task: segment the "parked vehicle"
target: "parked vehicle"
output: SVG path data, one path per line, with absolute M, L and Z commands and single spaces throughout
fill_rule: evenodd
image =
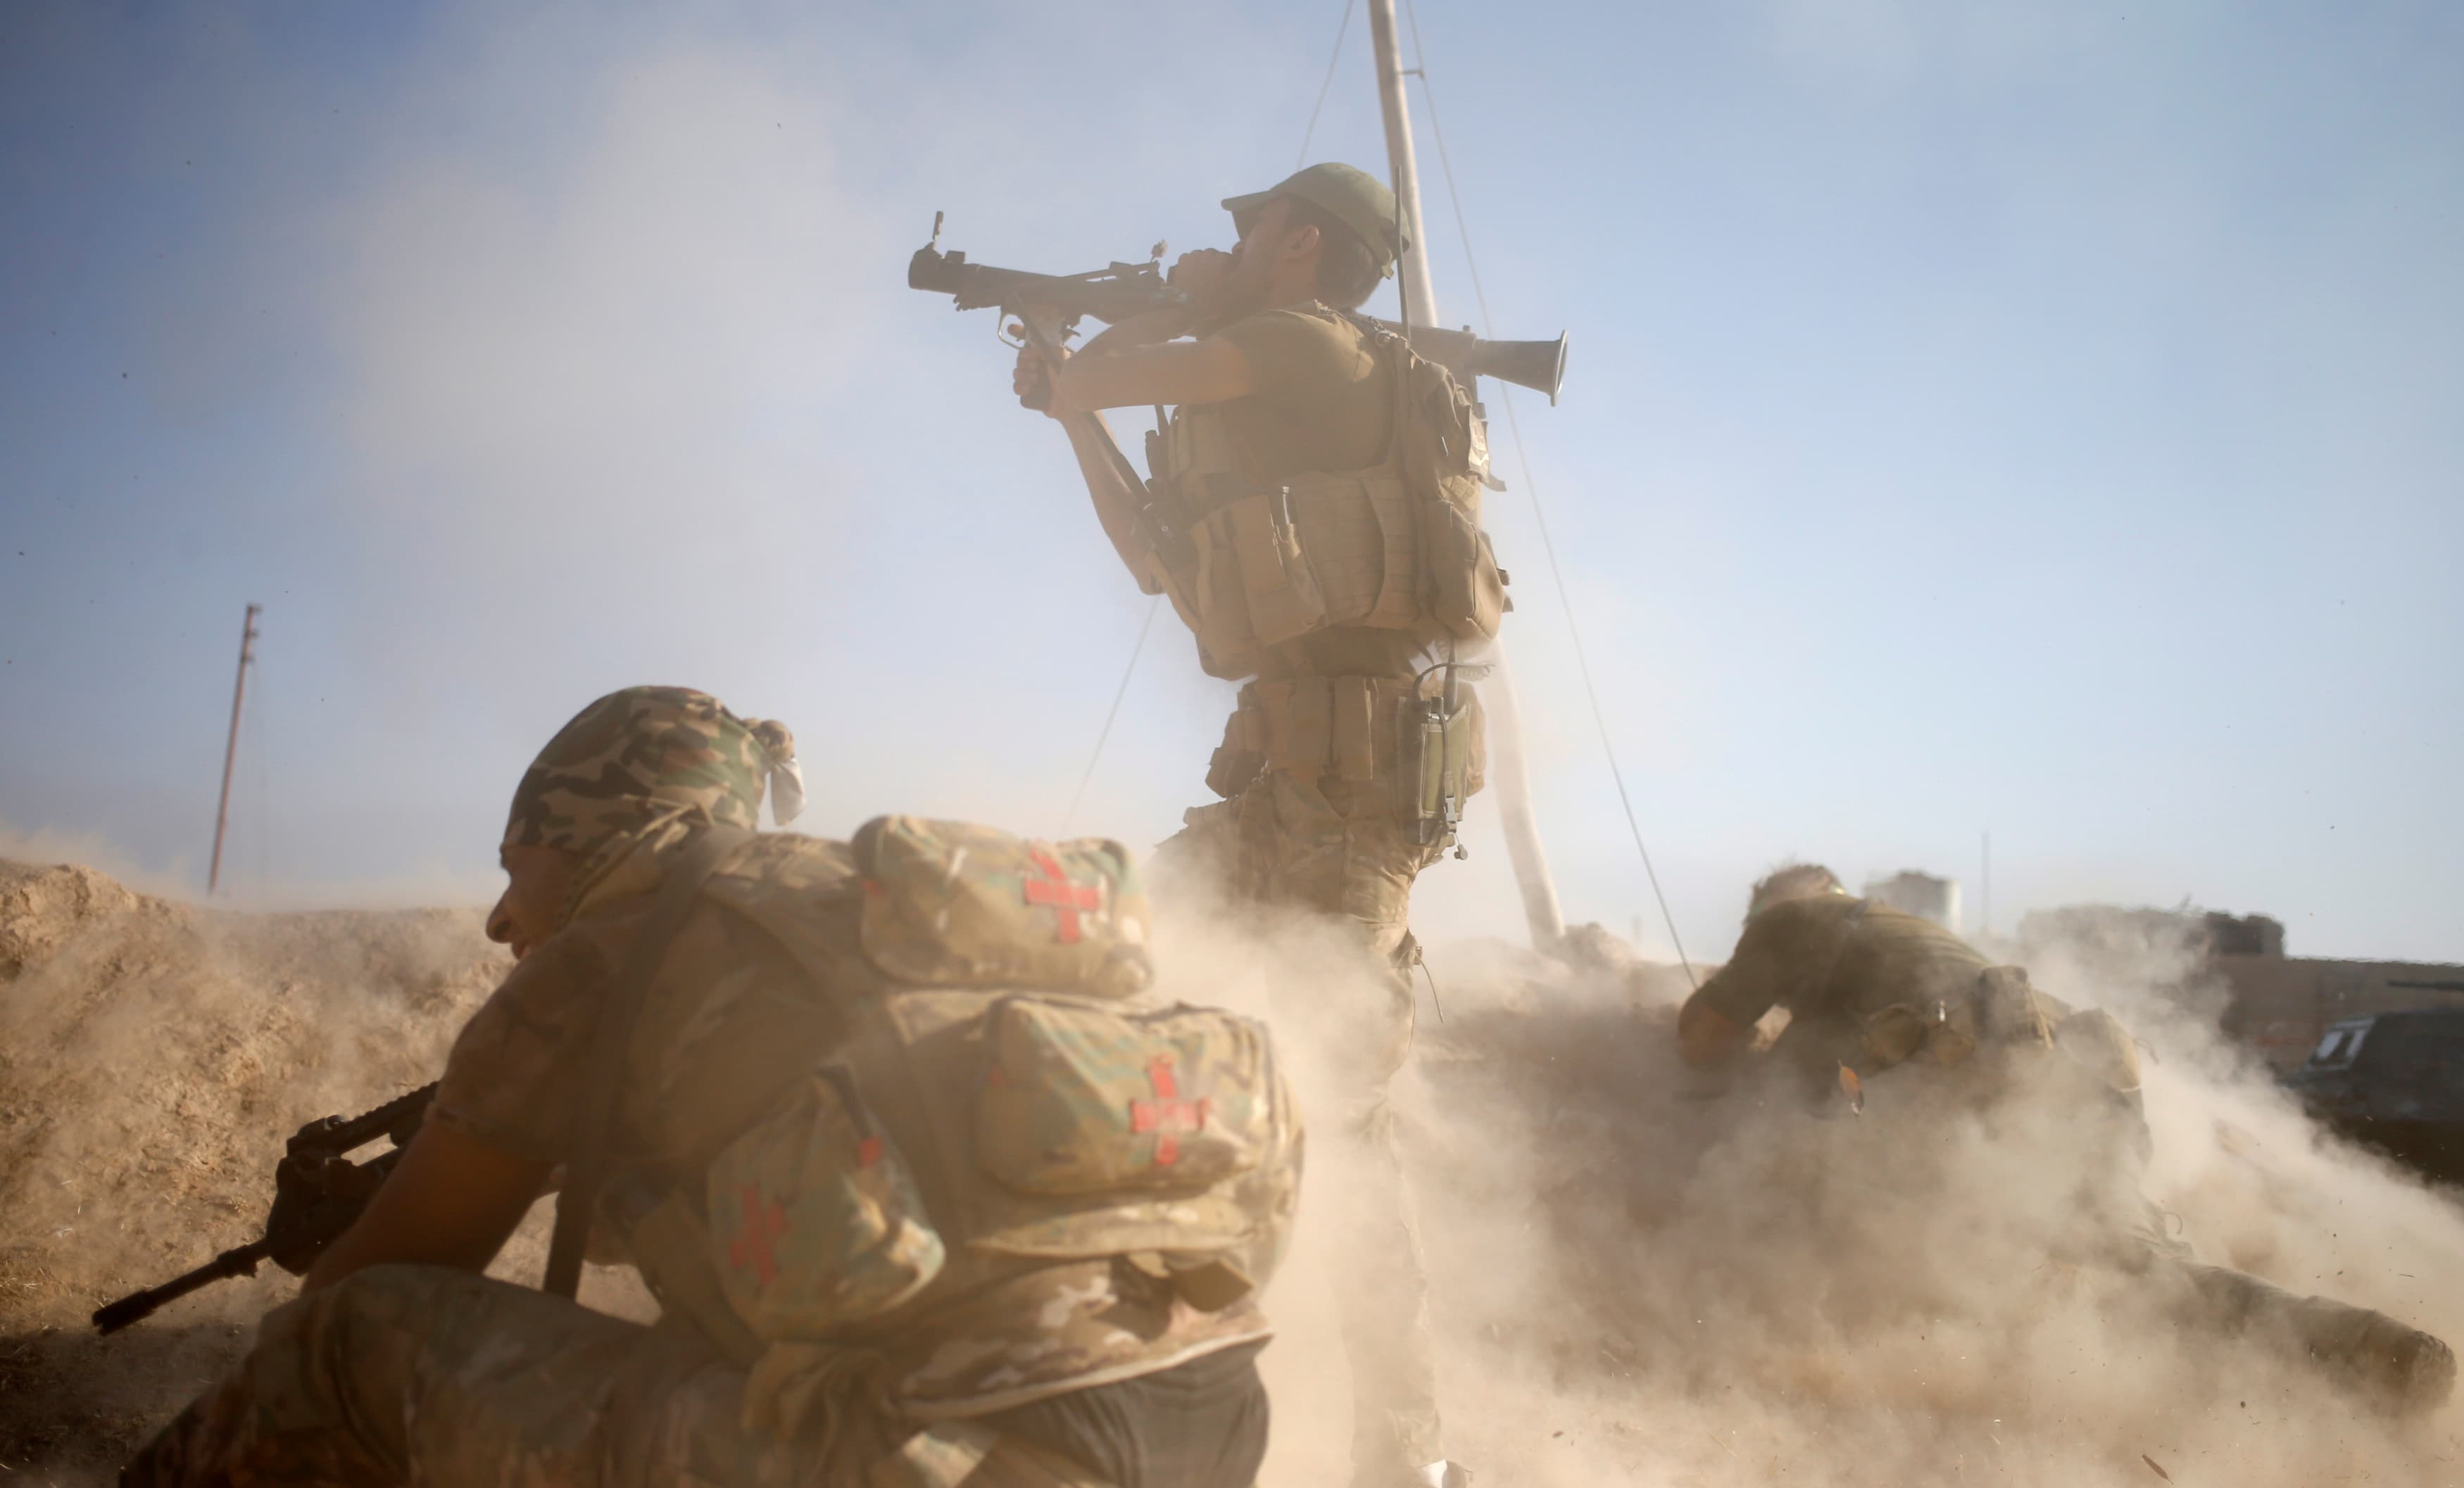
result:
M 2315 1117 L 2342 1134 L 2379 1149 L 2433 1177 L 2464 1183 L 2464 1009 L 2424 1009 L 2345 1018 L 2331 1024 L 2306 1062 L 2285 1081 Z

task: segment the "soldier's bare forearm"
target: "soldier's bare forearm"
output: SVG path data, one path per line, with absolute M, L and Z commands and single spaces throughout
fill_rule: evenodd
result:
M 1174 305 L 1138 315 L 1112 325 L 1090 339 L 1080 349 L 1078 356 L 1103 356 L 1136 347 L 1155 344 L 1177 339 L 1188 332 L 1192 321 L 1192 311 L 1188 306 Z
M 1164 341 L 1152 344 L 1121 346 L 1099 355 L 1069 357 L 1054 379 L 1051 407 L 1057 416 L 1104 408 L 1220 403 L 1253 392 L 1251 374 L 1244 353 L 1227 339 L 1213 338 L 1197 341 Z
M 1723 1062 L 1744 1044 L 1745 1029 L 1704 1000 L 1699 991 L 1682 1009 L 1677 1028 L 1681 1058 L 1697 1067 L 1711 1067 Z
M 371 1265 L 398 1262 L 442 1265 L 477 1272 L 486 1267 L 543 1189 L 549 1167 L 502 1150 L 451 1127 L 429 1123 L 404 1150 L 402 1160 L 353 1225 L 320 1255 L 306 1276 L 302 1291 L 318 1291 Z

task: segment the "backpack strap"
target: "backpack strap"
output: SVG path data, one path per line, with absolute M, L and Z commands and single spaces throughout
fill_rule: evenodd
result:
M 608 988 L 586 1053 L 579 1129 L 559 1202 L 541 1290 L 569 1299 L 575 1297 L 596 1199 L 611 1174 L 610 1141 L 617 1118 L 623 1067 L 644 1000 L 667 949 L 700 897 L 700 890 L 724 858 L 753 835 L 739 828 L 711 826 L 693 835 L 670 863 L 647 919 Z

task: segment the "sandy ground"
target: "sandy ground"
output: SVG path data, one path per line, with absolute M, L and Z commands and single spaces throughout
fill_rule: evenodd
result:
M 244 1346 L 254 1319 L 297 1284 L 275 1267 L 193 1294 L 109 1340 L 94 1336 L 86 1318 L 101 1302 L 159 1282 L 256 1236 L 285 1138 L 307 1120 L 365 1108 L 432 1079 L 454 1032 L 511 962 L 484 938 L 477 911 L 332 912 L 281 915 L 224 914 L 143 897 L 84 867 L 0 863 L 0 1465 L 38 1480 L 94 1481 Z M 516 1275 L 536 1275 L 541 1209 L 502 1264 Z
M 2457 1406 L 2394 1422 L 2259 1349 L 2183 1335 L 2123 1291 L 2032 1257 L 2027 1153 L 1951 1130 L 1917 1169 L 1874 1162 L 1872 1126 L 1782 1116 L 1690 1081 L 1667 1055 L 1666 1021 L 1683 983 L 1571 978 L 1495 951 L 1449 962 L 1446 1021 L 1426 1018 L 1397 1102 L 1434 1289 L 1450 1447 L 1489 1485 L 1695 1484 L 2428 1484 L 2464 1481 Z M 233 915 L 143 898 L 85 868 L 0 864 L 0 1483 L 95 1484 L 245 1344 L 253 1320 L 295 1284 L 277 1271 L 211 1288 L 107 1341 L 86 1328 L 90 1309 L 254 1236 L 285 1136 L 313 1117 L 363 1109 L 434 1077 L 452 1034 L 509 965 L 470 910 Z M 2451 1197 L 2327 1141 L 2227 1053 L 2143 1007 L 2158 1151 L 2148 1186 L 2207 1258 L 2380 1307 L 2453 1338 L 2464 1334 L 2464 1213 Z M 1344 1481 L 1350 1390 L 1334 1319 L 1354 1258 L 1330 1253 L 1327 1224 L 1309 1225 L 1268 1302 L 1284 1331 L 1264 1361 L 1277 1410 L 1268 1488 Z M 520 1280 L 537 1276 L 544 1205 L 498 1267 Z M 594 1269 L 584 1300 L 637 1312 L 639 1290 Z M 1343 1202 L 1314 1166 L 1305 1215 Z

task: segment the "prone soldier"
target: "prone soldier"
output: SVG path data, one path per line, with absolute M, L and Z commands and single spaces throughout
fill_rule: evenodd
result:
M 121 1479 L 136 1488 L 256 1483 L 586 1485 L 847 1483 L 1247 1488 L 1264 1453 L 1267 1404 L 1253 1363 L 1269 1331 L 1254 1297 L 1279 1255 L 1298 1193 L 1299 1127 L 1260 1024 L 1218 1011 L 1152 1001 L 1142 890 L 1125 852 L 1109 842 L 1028 842 L 984 828 L 889 816 L 844 842 L 753 830 L 767 781 L 780 819 L 801 800 L 789 733 L 685 689 L 633 688 L 595 701 L 551 740 L 520 781 L 500 855 L 511 882 L 488 924 L 517 964 L 459 1035 L 424 1121 L 358 1220 L 316 1258 L 300 1298 L 268 1313 L 253 1352 L 136 1455 Z M 480 1275 L 560 1166 L 564 1171 L 545 1291 Z M 585 1244 L 638 1266 L 664 1313 L 647 1328 L 571 1301 Z
M 1356 945 L 1355 980 L 1377 1006 L 1321 1010 L 1287 998 L 1277 1016 L 1328 1031 L 1345 1087 L 1335 1102 L 1350 1206 L 1344 1325 L 1355 1393 L 1354 1472 L 1365 1488 L 1444 1478 L 1427 1331 L 1425 1286 L 1393 1142 L 1385 1089 L 1408 1053 L 1417 949 L 1406 923 L 1412 883 L 1451 842 L 1463 800 L 1483 783 L 1479 701 L 1459 674 L 1459 657 L 1495 638 L 1504 583 L 1477 519 L 1486 451 L 1478 410 L 1448 374 L 1353 311 L 1393 269 L 1404 246 L 1391 190 L 1353 166 L 1323 163 L 1263 191 L 1225 200 L 1240 239 L 1234 252 L 1183 254 L 1171 275 L 1189 302 L 1122 319 L 1056 368 L 1031 346 L 1019 359 L 1013 388 L 1067 427 L 1101 526 L 1145 591 L 1166 595 L 1196 635 L 1203 670 L 1243 684 L 1205 779 L 1221 800 L 1191 809 L 1157 866 L 1210 877 L 1237 898 L 1319 916 Z M 1101 409 L 1172 405 L 1170 423 L 1148 442 L 1151 479 L 1142 490 L 1116 455 Z
M 2263 1339 L 2391 1412 L 2430 1411 L 2448 1397 L 2456 1372 L 2453 1354 L 2442 1340 L 2376 1312 L 2320 1297 L 2298 1297 L 2239 1271 L 2196 1263 L 2140 1188 L 2150 1147 L 2135 1041 L 2105 1010 L 2076 1010 L 2030 985 L 2024 969 L 1999 966 L 1944 928 L 1887 905 L 1851 896 L 1827 867 L 1796 864 L 1756 884 L 1733 957 L 1684 1003 L 1676 1025 L 1681 1056 L 1699 1068 L 1722 1065 L 1739 1055 L 1765 1012 L 1784 1007 L 1791 1018 L 1768 1051 L 1780 1075 L 1810 1095 L 1840 1089 L 1876 1118 L 1921 1127 L 1944 1110 L 2016 1112 L 2029 1127 L 2061 1132 L 2065 1171 L 2036 1173 L 2077 1223 L 2072 1236 L 2053 1238 L 2075 1260 L 2142 1276 L 2185 1322 L 2219 1332 Z

